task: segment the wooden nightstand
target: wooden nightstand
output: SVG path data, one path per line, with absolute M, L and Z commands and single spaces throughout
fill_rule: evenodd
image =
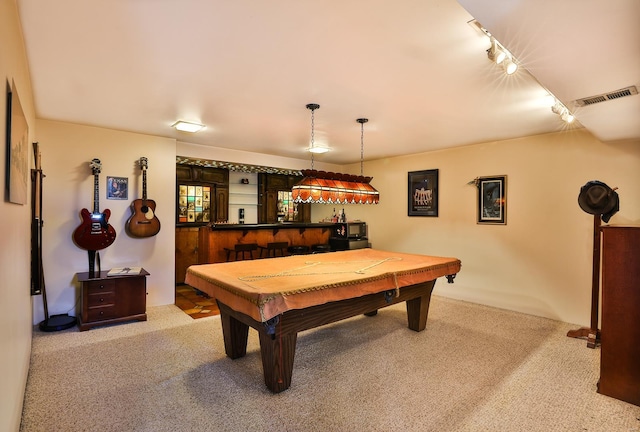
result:
M 89 277 L 89 272 L 77 273 L 77 278 L 81 285 L 81 312 L 78 318 L 78 325 L 81 332 L 93 327 L 133 320 L 147 321 L 146 308 L 146 276 L 150 274 L 143 268 L 138 275 L 114 276 L 107 276 L 108 271 L 103 271 L 94 274 L 93 278 Z

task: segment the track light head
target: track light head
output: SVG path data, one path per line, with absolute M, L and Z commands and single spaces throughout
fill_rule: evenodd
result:
M 497 64 L 501 64 L 505 60 L 507 56 L 505 52 L 499 45 L 496 40 L 492 38 L 491 43 L 491 47 L 487 50 L 487 54 L 489 59 Z
M 569 124 L 573 122 L 575 118 L 574 116 L 567 111 L 561 115 L 561 119 L 567 123 Z
M 569 111 L 561 102 L 556 100 L 555 104 L 551 107 L 552 112 L 560 116 L 560 117 L 564 122 L 568 124 L 572 123 L 575 119 L 575 118 Z
M 504 68 L 507 75 L 511 75 L 517 71 L 518 67 L 518 65 L 510 58 L 509 58 L 504 61 Z

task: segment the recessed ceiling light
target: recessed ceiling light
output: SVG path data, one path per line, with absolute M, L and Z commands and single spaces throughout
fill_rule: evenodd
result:
M 180 120 L 175 123 L 171 126 L 173 127 L 180 131 L 195 133 L 205 128 L 206 127 L 202 124 Z

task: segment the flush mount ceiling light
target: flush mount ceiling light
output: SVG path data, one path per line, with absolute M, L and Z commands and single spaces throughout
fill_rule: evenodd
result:
M 329 148 L 320 146 L 311 146 L 313 147 L 309 147 L 308 150 L 310 153 L 319 154 L 323 154 L 328 152 L 329 150 Z
M 312 169 L 313 167 L 313 154 L 323 154 L 329 151 L 329 148 L 325 146 L 320 146 L 315 144 L 314 125 L 314 111 L 320 107 L 318 104 L 306 104 L 306 108 L 311 110 L 312 114 L 311 115 L 311 136 L 310 145 L 307 150 L 312 154 Z
M 372 178 L 368 177 L 314 170 L 314 160 L 312 152 L 311 170 L 302 170 L 303 179 L 292 188 L 292 200 L 297 203 L 347 204 L 377 204 L 379 200 L 379 192 L 369 184 Z M 319 108 L 319 104 L 309 104 L 305 106 L 312 111 L 311 120 L 311 144 L 310 148 L 314 148 L 314 111 Z M 363 126 L 367 119 L 357 119 L 361 126 L 361 175 L 363 166 Z
M 181 131 L 194 133 L 199 131 L 205 128 L 206 127 L 202 124 L 197 123 L 193 122 L 190 122 L 179 120 L 172 125 L 175 129 Z

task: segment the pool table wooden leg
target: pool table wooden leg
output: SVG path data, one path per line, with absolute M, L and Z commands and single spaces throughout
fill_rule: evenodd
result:
M 419 332 L 424 330 L 426 327 L 427 320 L 430 303 L 431 293 L 433 289 L 433 283 L 428 293 L 428 294 L 406 301 L 406 305 L 408 321 L 408 327 L 412 330 Z
M 295 351 L 297 339 L 297 333 L 288 333 L 284 334 L 279 329 L 274 337 L 266 333 L 266 331 L 259 331 L 259 336 L 263 369 L 265 384 L 272 392 L 277 393 L 281 392 L 289 388 L 291 384 Z
M 240 358 L 245 356 L 247 348 L 249 326 L 246 324 L 238 320 L 222 309 L 220 314 L 226 355 L 232 359 Z

